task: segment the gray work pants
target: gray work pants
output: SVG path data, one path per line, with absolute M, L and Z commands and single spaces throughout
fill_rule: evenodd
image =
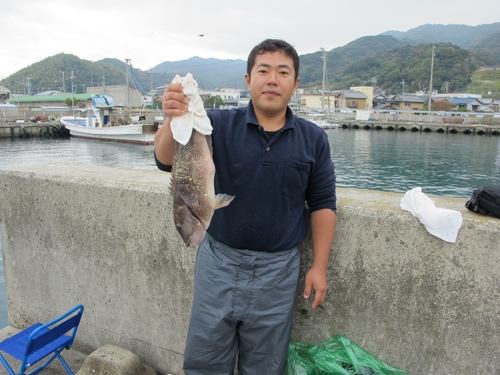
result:
M 232 375 L 238 354 L 238 375 L 281 375 L 286 363 L 300 264 L 300 252 L 298 247 L 289 250 L 271 253 L 246 250 L 233 249 L 213 239 L 207 234 L 198 249 L 195 270 L 195 280 L 192 312 L 184 356 L 184 370 L 186 375 Z

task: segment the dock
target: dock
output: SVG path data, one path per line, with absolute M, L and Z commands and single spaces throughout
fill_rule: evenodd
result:
M 437 123 L 406 122 L 402 121 L 386 122 L 371 121 L 345 120 L 338 122 L 339 127 L 343 129 L 383 130 L 399 132 L 410 131 L 410 132 L 429 133 L 434 132 L 438 133 L 453 134 L 475 135 L 496 136 L 500 136 L 500 125 L 469 124 Z
M 7 122 L 5 123 L 0 123 L 0 138 L 31 138 L 38 137 L 42 138 L 59 137 L 69 137 L 69 132 L 62 124 L 54 122 Z

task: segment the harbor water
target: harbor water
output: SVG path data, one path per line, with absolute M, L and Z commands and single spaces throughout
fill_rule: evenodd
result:
M 474 189 L 492 185 L 500 185 L 500 137 L 456 134 L 398 132 L 388 131 L 331 129 L 326 131 L 331 145 L 331 154 L 336 168 L 337 186 L 344 188 L 355 188 L 403 193 L 415 187 L 422 187 L 424 194 L 463 198 L 464 204 Z M 153 158 L 153 146 L 145 146 L 69 138 L 65 139 L 49 139 L 41 138 L 19 139 L 0 139 L 0 170 L 23 165 L 72 163 L 97 165 L 147 170 L 157 170 Z M 3 267 L 3 262 L 0 266 L 0 328 L 8 326 Z

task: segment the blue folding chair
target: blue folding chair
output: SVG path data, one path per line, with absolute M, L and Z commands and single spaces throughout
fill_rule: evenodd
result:
M 77 305 L 66 313 L 46 324 L 37 323 L 0 342 L 0 350 L 22 362 L 18 373 L 16 374 L 0 352 L 0 360 L 8 371 L 10 375 L 29 375 L 35 374 L 47 367 L 55 358 L 59 359 L 65 368 L 69 375 L 74 375 L 66 362 L 60 354 L 64 349 L 68 349 L 72 346 L 84 309 L 83 305 Z M 31 367 L 51 354 L 51 356 L 46 362 L 29 373 L 25 372 Z M 72 331 L 69 335 L 65 334 Z

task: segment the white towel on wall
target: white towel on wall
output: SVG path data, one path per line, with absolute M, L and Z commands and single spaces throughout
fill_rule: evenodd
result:
M 417 217 L 429 233 L 447 242 L 455 243 L 459 230 L 462 224 L 462 217 L 460 212 L 436 207 L 433 201 L 426 195 L 422 191 L 421 186 L 407 191 L 401 200 L 400 209 L 408 211 L 415 217 Z

